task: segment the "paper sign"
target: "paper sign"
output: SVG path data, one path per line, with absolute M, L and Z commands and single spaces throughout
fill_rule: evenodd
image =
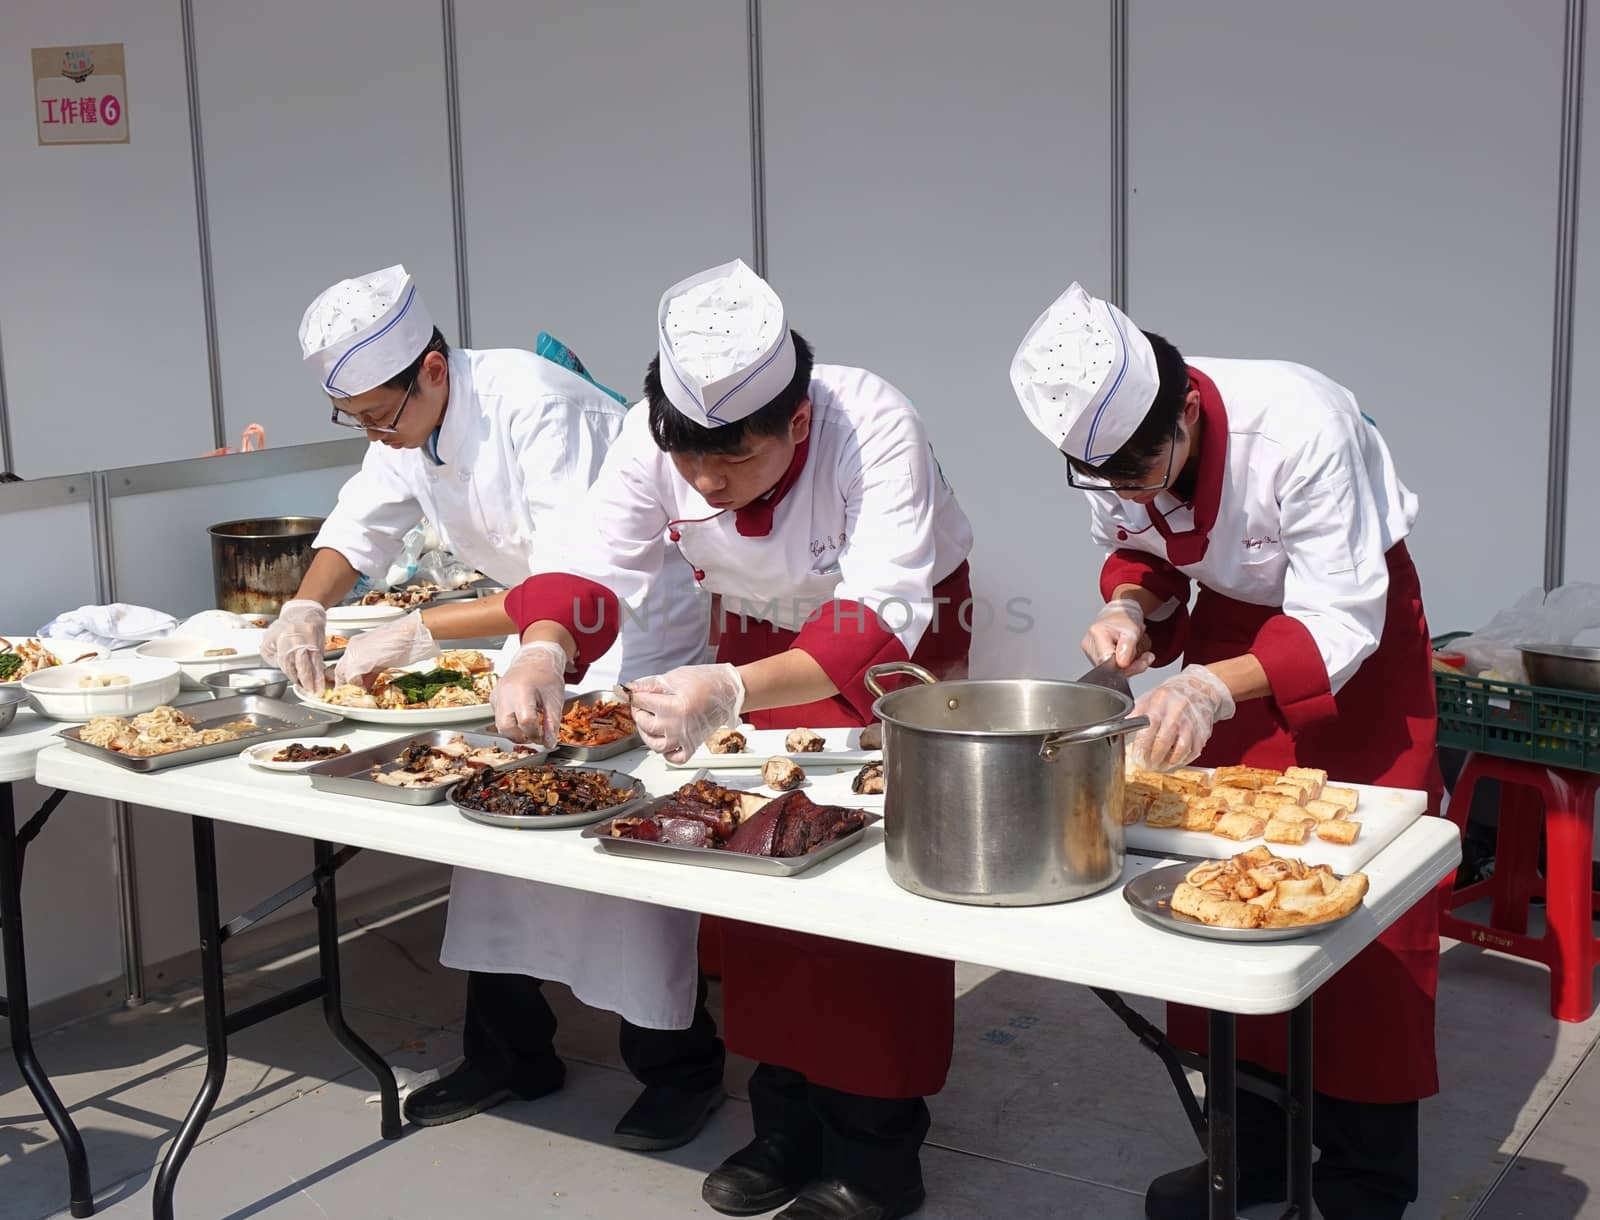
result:
M 37 131 L 39 145 L 102 143 L 128 144 L 129 140 L 124 54 L 124 43 L 32 48 Z

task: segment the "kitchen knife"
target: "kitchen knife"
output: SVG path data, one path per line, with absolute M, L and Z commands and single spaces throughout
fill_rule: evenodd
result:
M 1080 677 L 1078 682 L 1102 687 L 1132 698 L 1131 688 L 1122 670 L 1112 657 L 1102 662 Z

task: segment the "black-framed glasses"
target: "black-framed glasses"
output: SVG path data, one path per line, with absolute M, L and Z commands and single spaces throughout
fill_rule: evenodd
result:
M 1155 483 L 1126 482 L 1101 478 L 1083 473 L 1075 464 L 1068 462 L 1068 482 L 1071 487 L 1081 490 L 1114 493 L 1137 492 L 1159 492 L 1167 489 L 1171 484 L 1177 444 L 1181 430 L 1181 420 L 1175 423 L 1169 448 L 1165 473 L 1160 481 Z
M 394 415 L 387 424 L 381 425 L 363 421 L 359 418 L 342 414 L 336 405 L 332 407 L 331 422 L 336 426 L 349 429 L 382 434 L 395 434 L 398 430 L 397 425 L 417 385 L 418 377 L 414 375 Z

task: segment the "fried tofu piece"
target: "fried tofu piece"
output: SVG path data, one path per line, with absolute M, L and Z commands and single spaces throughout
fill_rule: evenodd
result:
M 1235 810 L 1219 817 L 1212 828 L 1214 834 L 1237 841 L 1242 841 L 1260 837 L 1264 831 L 1266 823 L 1263 819 L 1242 810 Z
M 1179 768 L 1171 773 L 1172 777 L 1189 781 L 1197 784 L 1204 788 L 1210 788 L 1212 780 L 1209 772 L 1198 768 Z
M 1184 778 L 1176 774 L 1162 775 L 1162 788 L 1165 792 L 1181 796 L 1198 796 L 1205 795 L 1209 785 L 1203 785 L 1193 780 Z
M 1130 780 L 1124 783 L 1122 818 L 1124 825 L 1133 825 L 1144 819 L 1154 799 L 1161 794 L 1158 790 L 1143 782 Z
M 1298 767 L 1290 767 L 1285 770 L 1285 779 L 1300 784 L 1308 790 L 1308 799 L 1318 799 L 1328 779 L 1327 771 L 1321 769 Z
M 1319 799 L 1309 801 L 1302 807 L 1304 812 L 1320 822 L 1334 819 L 1342 816 L 1345 811 L 1339 806 Z
M 1303 845 L 1308 839 L 1311 827 L 1317 825 L 1313 819 L 1279 815 L 1272 818 L 1266 825 L 1264 835 L 1266 842 L 1293 845 Z
M 1317 823 L 1316 830 L 1317 837 L 1322 840 L 1343 845 L 1353 844 L 1357 839 L 1361 828 L 1361 822 L 1344 819 L 1333 819 Z
M 1235 766 L 1217 768 L 1212 777 L 1213 786 L 1230 786 L 1256 790 L 1268 787 L 1283 777 L 1279 772 L 1253 767 Z
M 1329 786 L 1323 788 L 1320 799 L 1328 803 L 1336 805 L 1351 813 L 1356 811 L 1359 801 L 1359 794 L 1356 789 L 1344 787 L 1334 787 Z
M 1165 776 L 1160 773 L 1141 770 L 1133 770 L 1127 773 L 1126 779 L 1130 782 L 1140 783 L 1148 786 L 1159 792 L 1164 790 L 1164 784 Z
M 1305 800 L 1309 798 L 1309 789 L 1299 783 L 1285 779 L 1281 780 L 1264 790 L 1265 792 L 1291 797 L 1296 804 L 1303 804 Z
M 1179 914 L 1186 915 L 1210 926 L 1238 928 L 1257 928 L 1264 924 L 1268 912 L 1259 906 L 1253 906 L 1246 902 L 1214 895 L 1185 882 L 1175 888 L 1171 902 L 1171 909 Z
M 1183 829 L 1192 831 L 1211 832 L 1226 808 L 1220 800 L 1209 796 L 1195 796 L 1185 799 L 1182 823 Z
M 1208 796 L 1219 800 L 1230 809 L 1246 807 L 1252 804 L 1256 794 L 1253 790 L 1234 786 L 1224 785 L 1212 787 Z
M 1282 810 L 1301 808 L 1297 797 L 1292 794 L 1265 790 L 1257 793 L 1251 810 L 1269 818 Z
M 1163 793 L 1156 796 L 1150 803 L 1144 817 L 1145 824 L 1154 828 L 1168 829 L 1182 827 L 1185 817 L 1186 805 L 1183 797 L 1170 793 Z

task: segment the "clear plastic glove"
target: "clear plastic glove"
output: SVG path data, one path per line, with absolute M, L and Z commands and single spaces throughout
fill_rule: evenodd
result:
M 364 678 L 385 669 L 408 665 L 435 655 L 439 648 L 419 613 L 411 613 L 391 623 L 359 633 L 351 638 L 335 669 L 335 684 L 361 683 Z
M 313 694 L 321 693 L 326 686 L 323 657 L 327 635 L 326 609 L 319 603 L 308 599 L 293 599 L 283 605 L 276 620 L 267 627 L 261 643 L 261 655 L 264 662 L 283 671 L 298 688 Z
M 1154 658 L 1152 653 L 1140 651 L 1146 632 L 1146 622 L 1143 610 L 1138 602 L 1124 598 L 1106 603 L 1084 636 L 1080 647 L 1095 666 L 1114 658 L 1126 676 L 1133 676 L 1148 669 Z
M 678 667 L 663 675 L 644 678 L 627 685 L 638 729 L 645 746 L 676 763 L 684 763 L 719 727 L 737 725 L 745 694 L 744 684 L 735 666 L 728 663 Z
M 1205 666 L 1190 665 L 1173 677 L 1138 698 L 1132 714 L 1147 716 L 1152 723 L 1134 736 L 1128 756 L 1136 769 L 1161 772 L 1186 765 L 1198 757 L 1208 742 L 1217 722 L 1231 718 L 1236 710 L 1235 701 L 1225 683 Z
M 548 747 L 555 747 L 566 693 L 565 678 L 567 656 L 562 646 L 550 641 L 534 641 L 521 648 L 497 683 L 491 697 L 498 732 L 514 741 L 532 741 Z

